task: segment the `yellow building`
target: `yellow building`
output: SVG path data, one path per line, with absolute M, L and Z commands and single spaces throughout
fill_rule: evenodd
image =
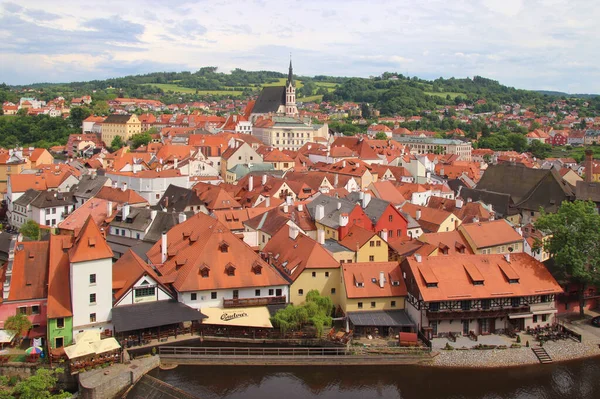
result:
M 366 265 L 362 264 L 348 264 L 342 265 L 342 287 L 340 307 L 347 319 L 347 329 L 355 330 L 355 335 L 368 334 L 388 335 L 391 331 L 395 333 L 399 331 L 410 331 L 414 329 L 414 324 L 404 311 L 407 291 L 398 262 L 381 262 Z
M 494 221 L 464 224 L 458 227 L 459 231 L 468 243 L 474 254 L 496 254 L 517 253 L 524 252 L 524 248 L 523 237 L 504 219 Z
M 23 171 L 38 167 L 41 165 L 53 165 L 54 158 L 46 149 L 40 148 L 34 148 L 30 147 L 25 149 L 21 148 L 0 153 L 0 197 L 7 191 L 7 186 L 8 176 L 22 173 Z
M 339 244 L 348 249 L 354 251 L 355 255 L 352 263 L 371 262 L 388 262 L 388 244 L 383 238 L 378 236 L 375 232 L 367 230 L 354 224 L 350 229 L 344 238 L 338 242 Z
M 0 154 L 0 195 L 2 199 L 7 190 L 7 186 L 8 176 L 13 175 L 19 174 L 26 169 L 30 169 L 29 163 L 22 159 L 20 160 L 11 160 L 11 157 L 7 154 Z
M 316 290 L 323 296 L 327 296 L 331 298 L 336 308 L 340 305 L 340 290 L 341 286 L 340 265 L 324 248 L 311 238 L 299 232 L 298 228 L 285 225 L 275 234 L 263 249 L 263 253 L 270 255 L 268 262 L 276 267 L 290 282 L 290 302 L 296 305 L 303 303 L 309 291 Z
M 135 114 L 125 115 L 111 114 L 106 118 L 102 124 L 102 141 L 109 147 L 116 136 L 120 136 L 123 141 L 129 140 L 133 135 L 141 133 L 141 122 Z

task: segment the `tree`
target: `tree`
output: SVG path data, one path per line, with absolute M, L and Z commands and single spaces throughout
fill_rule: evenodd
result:
M 4 329 L 8 331 L 16 336 L 19 341 L 22 334 L 27 331 L 32 327 L 32 323 L 26 315 L 19 312 L 18 314 L 10 316 L 7 318 L 4 324 Z
M 387 135 L 383 132 L 377 132 L 375 136 L 375 139 L 378 140 L 386 140 L 388 139 Z
M 283 332 L 300 328 L 305 324 L 310 323 L 316 328 L 317 336 L 321 336 L 325 326 L 331 326 L 332 321 L 331 316 L 334 306 L 331 298 L 322 296 L 317 290 L 312 290 L 307 293 L 305 303 L 299 306 L 289 305 L 285 308 L 280 310 L 271 318 L 271 322 Z
M 34 221 L 30 219 L 31 220 L 28 220 L 22 225 L 20 229 L 20 233 L 24 236 L 32 240 L 38 240 L 40 236 L 40 228 L 38 224 Z
M 362 104 L 361 105 L 361 111 L 362 117 L 366 119 L 371 117 L 371 110 L 368 104 L 364 103 Z
M 542 209 L 542 214 L 535 223 L 535 227 L 550 236 L 543 244 L 544 249 L 551 255 L 556 266 L 557 279 L 565 279 L 578 285 L 578 294 L 580 306 L 580 317 L 584 316 L 585 292 L 588 285 L 600 282 L 600 217 L 593 202 L 576 201 L 574 202 L 563 202 L 556 214 L 547 214 Z
M 135 149 L 143 145 L 147 145 L 151 140 L 152 139 L 151 134 L 148 130 L 147 132 L 145 132 L 133 135 L 131 139 L 133 148 Z
M 544 143 L 538 140 L 533 140 L 529 148 L 529 150 L 532 154 L 535 157 L 539 159 L 543 159 L 547 158 L 550 154 L 552 150 L 552 146 L 549 144 Z
M 71 109 L 69 118 L 71 126 L 74 128 L 81 128 L 83 120 L 84 120 L 91 115 L 91 111 L 87 108 L 81 107 L 72 107 Z
M 114 152 L 115 151 L 123 147 L 124 145 L 123 141 L 121 137 L 122 136 L 116 135 L 118 136 L 115 136 L 111 143 L 111 148 Z
M 60 368 L 53 370 L 43 368 L 39 368 L 34 375 L 17 383 L 13 389 L 8 390 L 6 398 L 33 399 L 64 399 L 71 398 L 72 394 L 61 390 L 57 391 L 56 386 L 58 381 L 57 374 L 61 374 L 65 371 Z

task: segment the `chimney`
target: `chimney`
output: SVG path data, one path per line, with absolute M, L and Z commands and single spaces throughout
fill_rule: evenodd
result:
M 293 204 L 293 200 L 291 195 L 287 195 L 289 196 L 286 196 L 286 205 L 292 206 Z
M 130 205 L 127 203 L 125 203 L 122 208 L 122 219 L 124 220 L 129 216 L 130 210 Z
M 180 212 L 178 215 L 178 223 L 182 223 L 186 221 L 187 217 L 185 213 L 184 212 Z
M 289 214 L 289 205 L 288 207 L 287 202 L 283 207 L 283 212 L 287 214 L 288 212 Z
M 360 191 L 359 194 L 359 198 L 361 201 L 362 202 L 364 198 L 365 193 L 362 191 Z
M 593 151 L 591 150 L 586 150 L 585 153 L 585 160 L 584 164 L 585 170 L 585 182 L 587 183 L 591 183 L 593 179 Z
M 322 220 L 324 217 L 324 205 L 320 204 L 316 206 L 315 213 L 315 220 L 318 221 Z
M 504 254 L 504 257 L 507 263 L 510 263 L 511 261 L 510 257 L 510 253 L 506 253 L 508 254 Z
M 464 203 L 462 199 L 460 198 L 456 198 L 455 203 L 455 205 L 457 209 L 461 209 L 462 208 Z
M 107 204 L 107 213 L 106 211 L 107 217 L 110 217 L 112 215 L 113 205 L 112 201 L 108 201 Z
M 250 175 L 248 181 L 248 191 L 253 191 L 254 186 L 253 185 L 254 181 L 253 183 L 253 177 L 254 176 Z
M 365 193 L 362 202 L 362 207 L 363 209 L 367 207 L 371 199 L 371 194 L 367 193 Z
M 340 227 L 344 227 L 348 225 L 349 217 L 350 216 L 346 213 L 341 213 L 339 217 L 339 223 Z
M 473 218 L 473 223 L 477 223 L 479 222 L 479 218 L 476 216 L 474 217 Z
M 298 204 L 297 206 L 297 210 L 300 212 L 303 212 L 303 204 Z
M 440 176 L 443 176 L 441 177 L 445 176 L 445 169 L 442 167 L 440 170 Z
M 338 201 L 337 204 L 337 209 L 340 210 L 341 208 L 341 204 L 342 206 L 341 201 Z
M 262 184 L 263 186 L 266 185 L 267 181 L 267 176 L 268 175 L 264 174 L 262 176 Z
M 166 231 L 164 231 L 162 232 L 161 241 L 161 262 L 164 264 L 167 260 L 167 235 Z
M 380 271 L 379 276 L 379 284 L 380 288 L 384 288 L 385 278 L 385 273 L 382 271 Z
M 418 220 L 416 221 L 420 220 L 421 216 L 421 209 L 417 209 L 416 211 L 415 220 Z
M 155 219 L 157 214 L 157 210 L 151 210 L 150 215 L 151 221 L 155 221 L 153 220 Z
M 174 169 L 177 169 L 178 167 L 178 160 L 176 156 L 174 159 Z
M 415 253 L 414 257 L 415 257 L 416 262 L 420 263 L 422 262 L 422 258 L 421 254 Z
M 317 232 L 317 240 L 319 244 L 324 245 L 325 237 L 325 230 L 321 229 L 320 228 Z
M 115 189 L 118 187 L 118 183 L 117 181 L 113 181 L 112 184 L 112 188 L 116 188 Z
M 472 198 L 468 197 L 470 198 L 467 198 L 467 203 L 471 203 L 472 202 Z
M 266 207 L 270 207 L 270 195 L 266 194 L 265 197 L 265 205 Z
M 122 191 L 126 191 L 127 189 L 127 184 L 128 183 L 124 182 L 122 184 Z
M 381 229 L 380 235 L 381 239 L 387 242 L 388 238 L 388 231 L 387 229 L 383 229 L 382 231 Z
M 299 232 L 296 226 L 289 226 L 289 236 L 292 240 L 296 240 L 297 237 Z
M 338 174 L 335 174 L 334 177 L 334 188 L 337 188 L 339 183 L 339 178 Z

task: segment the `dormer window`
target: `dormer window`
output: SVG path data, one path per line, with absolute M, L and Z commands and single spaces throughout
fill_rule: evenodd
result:
M 392 281 L 392 286 L 399 286 L 400 284 L 400 282 L 398 281 Z
M 219 244 L 219 249 L 221 253 L 228 253 L 229 244 L 226 242 L 224 241 Z
M 94 248 L 96 244 L 96 240 L 95 237 L 91 237 L 89 238 L 88 239 L 88 246 L 93 248 L 93 246 Z
M 210 269 L 207 265 L 203 265 L 200 270 L 200 274 L 202 278 L 208 278 L 209 276 Z
M 357 282 L 356 285 L 358 287 L 364 287 L 364 283 L 362 282 Z
M 252 266 L 252 271 L 257 275 L 261 275 L 262 273 L 262 266 L 259 264 L 254 264 L 253 268 Z
M 225 272 L 226 271 L 227 276 L 235 276 L 235 269 L 236 269 L 234 265 L 230 263 L 226 266 Z

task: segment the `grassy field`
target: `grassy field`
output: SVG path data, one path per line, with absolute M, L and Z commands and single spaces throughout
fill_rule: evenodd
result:
M 184 87 L 179 86 L 175 84 L 154 84 L 151 83 L 143 85 L 153 86 L 157 87 L 161 89 L 166 92 L 171 91 L 177 93 L 181 93 L 192 94 L 196 93 L 196 89 L 192 88 Z M 242 90 L 198 90 L 198 94 L 203 95 L 228 95 L 237 96 L 242 94 Z
M 424 93 L 431 96 L 436 96 L 444 98 L 446 98 L 449 94 L 452 100 L 453 99 L 458 96 L 464 96 L 464 93 L 448 92 L 431 92 L 425 91 Z
M 558 158 L 567 158 L 571 157 L 579 161 L 583 160 L 585 149 L 591 149 L 594 153 L 594 159 L 600 159 L 600 146 L 594 146 L 582 147 L 584 146 L 576 147 L 569 147 L 569 149 L 565 146 L 560 147 L 553 147 L 549 157 Z
M 321 102 L 323 95 L 315 95 L 307 97 L 299 98 L 298 101 L 303 102 Z
M 263 84 L 262 87 L 280 86 L 284 86 L 287 80 L 287 78 L 279 78 L 276 82 L 268 83 Z M 296 80 L 295 83 L 296 90 L 297 89 L 303 87 L 303 83 L 300 81 Z

